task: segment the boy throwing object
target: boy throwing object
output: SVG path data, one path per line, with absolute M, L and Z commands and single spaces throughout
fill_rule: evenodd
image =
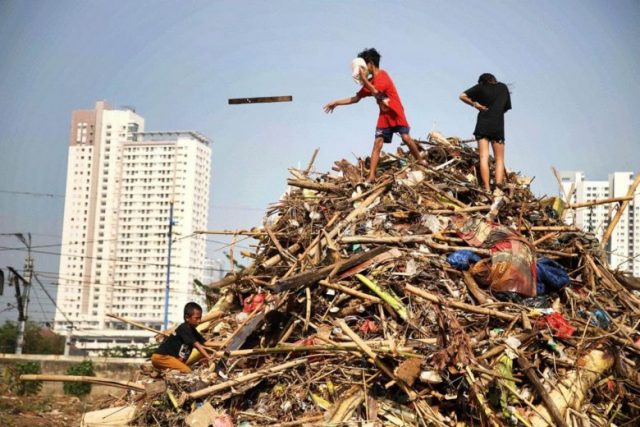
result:
M 418 146 L 409 134 L 410 127 L 405 115 L 401 101 L 394 84 L 386 71 L 379 68 L 379 64 L 381 56 L 374 47 L 363 51 L 358 54 L 358 58 L 363 58 L 367 68 L 360 68 L 360 81 L 363 86 L 355 96 L 333 101 L 324 106 L 324 111 L 331 114 L 336 106 L 358 103 L 362 98 L 369 96 L 375 97 L 380 110 L 376 128 L 374 144 L 371 156 L 370 172 L 367 180 L 370 184 L 375 181 L 376 171 L 381 151 L 384 143 L 391 143 L 394 133 L 399 133 L 402 139 L 407 145 L 411 153 L 418 162 L 423 163 Z M 370 73 L 371 79 L 367 78 Z

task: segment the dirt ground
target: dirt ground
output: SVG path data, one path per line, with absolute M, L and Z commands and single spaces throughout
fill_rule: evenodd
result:
M 38 427 L 79 426 L 82 413 L 97 408 L 97 403 L 89 399 L 80 401 L 77 397 L 52 395 L 30 396 L 2 395 L 0 399 L 0 426 L 7 427 Z

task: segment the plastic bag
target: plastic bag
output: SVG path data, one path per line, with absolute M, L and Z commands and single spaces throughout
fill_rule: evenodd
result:
M 543 294 L 552 291 L 558 291 L 564 287 L 570 282 L 570 278 L 564 269 L 559 263 L 547 258 L 541 258 L 536 261 L 536 266 L 537 278 L 536 285 L 538 294 Z
M 461 250 L 448 254 L 447 259 L 448 263 L 453 267 L 458 270 L 468 270 L 471 264 L 475 263 L 481 260 L 480 256 L 473 252 L 468 250 Z

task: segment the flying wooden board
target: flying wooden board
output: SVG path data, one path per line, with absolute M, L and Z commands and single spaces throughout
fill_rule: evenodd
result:
M 231 105 L 244 104 L 263 103 L 286 102 L 292 102 L 292 96 L 274 96 L 272 97 L 264 97 L 242 98 L 237 98 L 229 99 L 228 102 Z

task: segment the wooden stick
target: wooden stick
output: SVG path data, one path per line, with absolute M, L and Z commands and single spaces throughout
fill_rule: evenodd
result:
M 469 312 L 491 316 L 506 320 L 512 321 L 515 319 L 521 320 L 521 316 L 499 311 L 476 306 L 464 303 L 451 299 L 443 298 L 424 290 L 408 284 L 404 286 L 406 291 L 440 305 L 453 307 L 459 309 Z
M 198 234 L 221 235 L 242 235 L 256 237 L 260 237 L 265 236 L 266 232 L 262 230 L 256 229 L 250 230 L 199 230 L 194 232 L 194 234 Z
M 313 153 L 311 158 L 308 164 L 306 169 L 303 172 L 304 176 L 308 175 L 314 163 L 316 158 L 319 151 L 319 148 L 316 148 Z
M 518 357 L 518 362 L 524 371 L 527 377 L 534 387 L 542 399 L 553 420 L 557 426 L 564 427 L 568 427 L 558 408 L 545 389 L 544 386 L 536 374 L 533 368 L 527 359 L 521 353 Z
M 278 293 L 284 291 L 302 287 L 316 282 L 327 277 L 337 267 L 338 272 L 351 268 L 359 264 L 384 252 L 388 251 L 388 247 L 381 246 L 366 252 L 361 252 L 353 255 L 349 258 L 330 265 L 313 270 L 306 271 L 286 279 L 280 280 L 273 285 L 272 290 Z
M 293 256 L 284 249 L 275 235 L 271 229 L 265 224 L 264 227 L 270 239 L 276 248 L 282 259 L 286 259 L 293 262 L 297 261 Z
M 248 104 L 263 103 L 286 102 L 290 102 L 293 100 L 292 96 L 271 96 L 267 97 L 260 97 L 238 98 L 234 98 L 228 99 L 229 105 Z
M 301 188 L 309 189 L 317 191 L 335 193 L 341 194 L 344 193 L 344 189 L 340 186 L 328 183 L 321 183 L 309 180 L 291 179 L 287 180 L 288 185 Z
M 195 399 L 200 398 L 237 385 L 275 374 L 282 371 L 308 363 L 306 358 L 301 358 L 279 365 L 261 369 L 248 374 L 238 376 L 237 378 L 230 380 L 187 394 L 188 398 Z
M 342 292 L 359 298 L 371 301 L 375 303 L 381 303 L 382 301 L 380 298 L 364 293 L 336 283 L 331 283 L 325 280 L 322 280 L 317 283 L 325 287 L 341 291 Z
M 338 319 L 335 324 L 357 344 L 360 349 L 372 359 L 375 365 L 391 379 L 395 381 L 408 396 L 409 396 L 410 400 L 414 400 L 417 396 L 416 392 L 411 389 L 404 381 L 395 375 L 391 369 L 384 364 L 367 344 L 352 330 L 350 328 L 343 319 Z
M 604 204 L 620 202 L 628 201 L 633 200 L 634 196 L 627 196 L 623 197 L 617 197 L 595 200 L 587 202 L 572 204 L 568 204 L 565 208 L 572 209 L 576 209 Z
M 611 222 L 607 228 L 602 238 L 600 246 L 603 249 L 606 245 L 617 224 L 621 218 L 624 211 L 628 205 L 630 200 L 625 200 L 627 201 L 622 202 L 615 215 Z M 637 175 L 631 186 L 629 188 L 627 193 L 627 197 L 633 198 L 636 189 L 640 183 L 640 174 Z
M 131 389 L 139 391 L 145 391 L 145 387 L 142 385 L 137 383 L 106 378 L 87 376 L 62 375 L 34 374 L 25 374 L 20 376 L 20 381 L 45 381 L 68 382 L 81 382 L 95 384 L 120 388 Z
M 127 319 L 118 316 L 113 314 L 106 314 L 107 317 L 110 317 L 125 323 L 129 324 L 138 328 L 146 330 L 154 333 L 160 335 L 169 336 L 170 334 L 169 332 L 161 331 L 152 328 L 137 322 Z

